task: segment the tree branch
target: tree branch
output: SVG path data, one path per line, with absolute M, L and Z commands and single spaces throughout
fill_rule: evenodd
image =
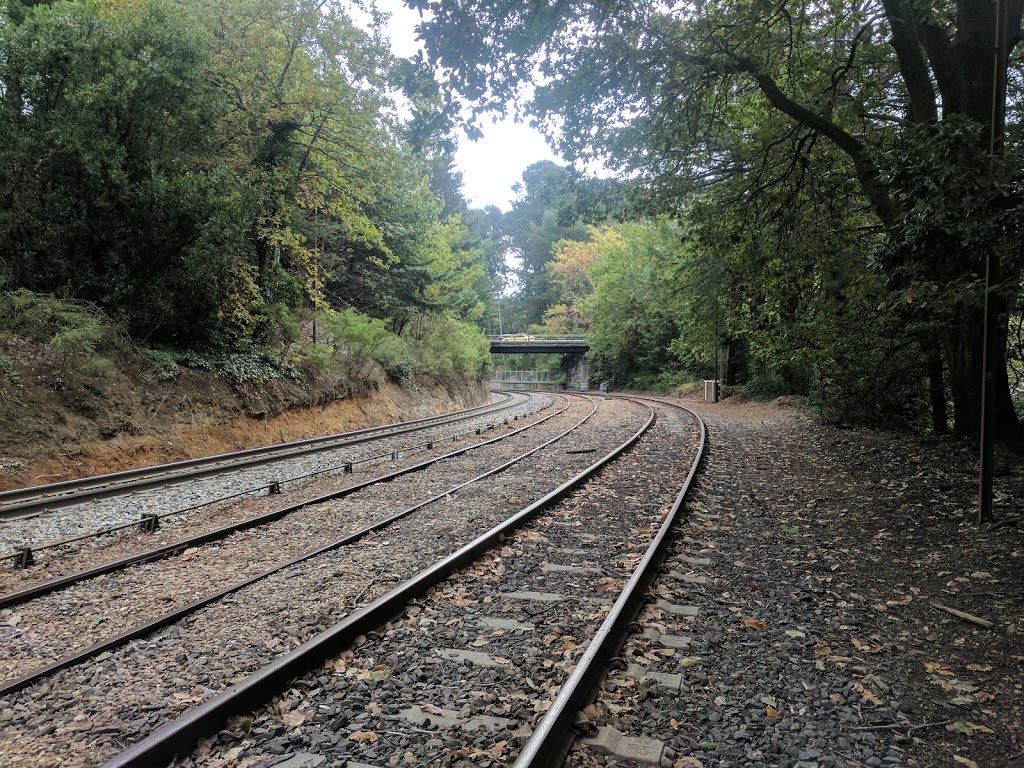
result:
M 918 31 L 918 27 L 909 3 L 905 0 L 881 0 L 893 34 L 891 43 L 896 52 L 900 67 L 910 100 L 910 120 L 915 123 L 925 123 L 938 121 L 937 105 L 926 59 Z
M 777 109 L 797 121 L 829 139 L 853 160 L 857 177 L 875 212 L 879 217 L 886 229 L 894 229 L 900 218 L 899 213 L 886 185 L 882 181 L 880 171 L 864 145 L 859 140 L 836 124 L 786 95 L 772 77 L 767 74 L 751 59 L 741 58 L 736 61 L 741 70 L 751 75 L 768 101 Z

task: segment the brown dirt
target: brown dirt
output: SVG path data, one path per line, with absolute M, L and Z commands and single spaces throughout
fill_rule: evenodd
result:
M 420 417 L 478 404 L 486 398 L 486 386 L 479 382 L 418 382 L 416 387 L 400 387 L 388 381 L 379 370 L 361 378 L 343 375 L 303 382 L 280 379 L 257 385 L 234 385 L 211 372 L 184 368 L 172 381 L 161 381 L 137 358 L 126 355 L 110 358 L 105 370 L 76 371 L 56 377 L 53 364 L 27 341 L 7 339 L 6 354 L 16 361 L 21 380 L 0 384 L 0 490 L 45 483 L 337 432 Z

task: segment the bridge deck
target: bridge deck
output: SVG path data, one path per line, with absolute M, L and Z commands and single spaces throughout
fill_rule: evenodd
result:
M 520 354 L 540 354 L 545 353 L 566 354 L 571 353 L 582 354 L 589 351 L 589 345 L 585 337 L 561 337 L 527 336 L 521 335 L 517 338 L 489 336 L 491 353 Z

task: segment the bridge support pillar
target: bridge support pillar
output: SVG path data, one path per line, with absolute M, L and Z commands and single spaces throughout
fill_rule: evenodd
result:
M 572 354 L 567 356 L 568 368 L 568 373 L 566 383 L 566 388 L 570 390 L 585 390 L 589 389 L 590 368 L 590 360 L 588 356 L 584 354 Z

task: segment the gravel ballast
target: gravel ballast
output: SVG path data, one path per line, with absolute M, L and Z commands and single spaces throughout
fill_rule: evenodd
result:
M 1020 675 L 1024 626 L 1024 538 L 1014 525 L 990 532 L 973 524 L 975 491 L 970 448 L 958 444 L 822 426 L 791 407 L 726 403 L 696 408 L 710 426 L 710 450 L 683 526 L 641 617 L 642 632 L 633 633 L 587 718 L 586 730 L 612 729 L 661 744 L 661 763 L 679 768 L 782 766 L 789 768 L 952 766 L 995 768 L 1021 765 L 1024 752 L 1024 677 Z M 570 766 L 631 766 L 640 764 L 593 741 L 575 746 Z M 1000 479 L 997 511 L 1007 521 L 1020 511 L 1021 474 L 1007 471 Z M 682 655 L 661 656 L 660 633 L 691 638 Z M 994 623 L 988 630 L 933 607 L 952 606 Z M 673 616 L 664 606 L 684 603 L 699 609 L 698 616 Z M 679 685 L 666 685 L 653 673 L 679 675 Z
M 124 743 L 139 739 L 154 726 L 217 693 L 346 615 L 354 606 L 371 599 L 428 564 L 434 562 L 591 463 L 590 448 L 623 441 L 647 418 L 644 409 L 629 403 L 603 403 L 598 415 L 572 434 L 531 457 L 528 466 L 516 466 L 449 497 L 340 553 L 328 553 L 255 584 L 123 649 L 102 655 L 95 662 L 56 673 L 50 680 L 0 700 L 4 757 L 24 765 L 90 765 L 116 754 Z M 385 495 L 362 502 L 375 511 L 399 499 L 399 480 L 375 489 Z M 435 482 L 429 493 L 444 489 Z

